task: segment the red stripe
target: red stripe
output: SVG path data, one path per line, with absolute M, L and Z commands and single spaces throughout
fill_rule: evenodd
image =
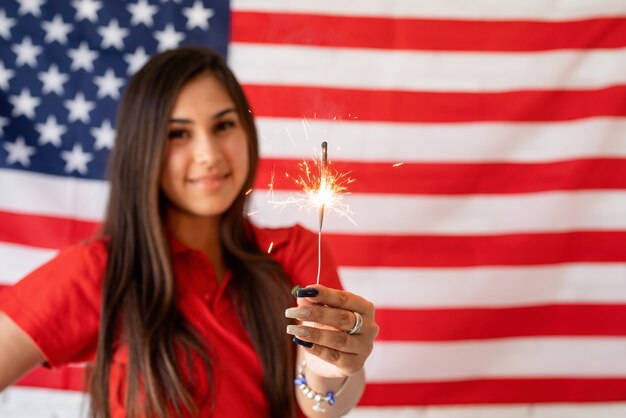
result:
M 626 379 L 610 379 L 600 377 L 585 379 L 497 379 L 437 382 L 385 383 L 368 383 L 359 406 L 403 406 L 468 404 L 511 403 L 598 402 L 623 401 Z M 21 386 L 62 390 L 82 391 L 84 387 L 84 368 L 65 368 L 57 370 L 50 370 L 39 368 L 20 380 L 16 385 Z
M 376 320 L 380 327 L 379 340 L 390 341 L 442 341 L 499 338 L 525 336 L 626 336 L 626 305 L 548 305 L 542 306 L 503 308 L 424 309 L 376 309 Z
M 477 21 L 389 18 L 253 12 L 234 11 L 232 22 L 232 42 L 306 45 L 339 47 L 408 50 L 491 51 L 534 51 L 576 48 L 617 48 L 626 46 L 626 18 L 608 18 L 560 22 L 522 21 Z
M 359 404 L 361 406 L 404 406 L 474 404 L 511 403 L 546 403 L 569 402 L 577 403 L 622 401 L 626 400 L 626 379 L 597 377 L 586 379 L 500 379 L 412 383 L 368 383 Z
M 409 267 L 452 267 L 514 265 L 535 265 L 574 262 L 626 262 L 626 251 L 624 245 L 626 241 L 626 231 L 575 231 L 577 232 L 555 233 L 515 234 L 484 236 L 363 236 L 326 234 L 323 239 L 332 252 L 338 264 L 342 266 L 386 266 Z
M 330 88 L 295 86 L 253 85 L 243 86 L 256 116 L 319 119 L 335 119 L 372 121 L 441 123 L 483 121 L 564 121 L 596 116 L 626 116 L 626 86 L 616 86 L 595 90 L 561 90 L 521 91 L 494 93 L 432 92 L 334 89 Z
M 529 265 L 571 262 L 616 262 L 626 261 L 624 246 L 626 231 L 576 231 L 561 233 L 538 233 L 473 236 L 439 236 L 423 235 L 394 236 L 325 234 L 324 242 L 331 249 L 338 264 L 344 266 L 448 267 L 503 265 Z M 100 224 L 62 219 L 0 212 L 0 241 L 43 248 L 59 249 L 92 235 Z
M 54 249 L 59 249 L 75 243 L 91 236 L 97 231 L 100 224 L 95 222 L 82 221 L 71 219 L 46 216 L 29 215 L 4 211 L 0 211 L 0 241 L 16 243 L 22 245 Z
M 372 163 L 349 161 L 334 161 L 331 167 L 339 172 L 348 173 L 355 181 L 347 186 L 350 193 L 411 194 L 449 195 L 458 194 L 522 193 L 557 190 L 612 189 L 626 189 L 626 159 L 597 158 L 544 163 L 407 163 L 394 167 L 392 162 L 380 163 Z M 273 178 L 274 190 L 299 190 L 292 177 L 301 174 L 298 164 L 302 160 L 271 159 L 266 158 L 260 161 L 255 184 L 257 188 L 267 189 Z

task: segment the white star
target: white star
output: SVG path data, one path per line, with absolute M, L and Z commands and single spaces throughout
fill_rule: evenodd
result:
M 84 152 L 80 143 L 75 143 L 71 152 L 69 151 L 61 151 L 61 157 L 65 160 L 66 164 L 64 170 L 66 173 L 70 173 L 76 171 L 85 176 L 88 172 L 87 165 L 93 158 L 92 153 Z
M 98 90 L 97 97 L 102 98 L 109 96 L 114 99 L 118 99 L 120 96 L 119 90 L 124 84 L 124 79 L 116 77 L 113 68 L 108 68 L 104 76 L 98 76 L 94 77 L 94 83 L 98 86 Z
M 72 63 L 70 67 L 71 71 L 76 71 L 81 68 L 89 72 L 94 70 L 93 61 L 98 58 L 98 53 L 95 51 L 89 49 L 87 42 L 84 41 L 80 44 L 78 49 L 69 49 L 68 54 L 72 60 Z
M 30 91 L 24 87 L 21 91 L 20 96 L 9 96 L 9 102 L 13 105 L 12 116 L 17 117 L 23 115 L 31 119 L 35 119 L 35 108 L 40 105 L 41 101 L 38 97 L 34 97 L 30 95 Z
M 63 84 L 67 82 L 70 77 L 66 74 L 60 73 L 56 64 L 51 64 L 47 72 L 39 72 L 38 76 L 40 80 L 43 84 L 42 90 L 42 94 L 47 94 L 53 92 L 60 96 L 64 94 Z
M 104 120 L 102 124 L 99 128 L 95 128 L 90 129 L 90 133 L 96 140 L 94 147 L 97 151 L 106 148 L 110 149 L 113 147 L 115 136 L 115 131 L 112 126 L 110 120 Z
M 87 125 L 90 121 L 89 114 L 94 108 L 95 104 L 86 100 L 82 92 L 78 92 L 73 100 L 65 100 L 64 105 L 67 109 L 69 111 L 68 122 L 71 122 L 79 120 Z
M 149 55 L 147 55 L 144 48 L 140 46 L 135 51 L 133 54 L 124 54 L 124 59 L 128 64 L 127 74 L 131 75 L 138 71 L 145 63 L 149 59 Z
M 0 62 L 0 89 L 7 91 L 9 90 L 9 80 L 15 75 L 14 71 L 5 67 L 3 62 L 1 60 Z
M 101 46 L 103 49 L 108 48 L 112 46 L 120 50 L 124 49 L 124 43 L 123 41 L 124 37 L 128 36 L 129 30 L 125 28 L 121 28 L 118 23 L 116 19 L 112 19 L 108 26 L 101 27 L 97 30 L 101 37 L 103 38 Z
M 45 42 L 50 43 L 56 41 L 63 45 L 68 43 L 68 33 L 72 31 L 73 25 L 68 23 L 64 23 L 61 15 L 57 13 L 54 17 L 52 21 L 45 21 L 41 24 L 44 29 L 46 33 L 44 40 Z
M 131 21 L 131 25 L 137 25 L 142 22 L 145 26 L 152 26 L 154 23 L 153 19 L 153 15 L 157 13 L 158 7 L 153 5 L 149 5 L 146 0 L 140 0 L 135 4 L 129 4 L 126 9 L 132 14 Z
M 10 120 L 7 118 L 0 116 L 0 134 L 4 135 L 4 127 L 8 126 Z
M 16 65 L 19 66 L 27 64 L 33 68 L 37 66 L 37 57 L 42 51 L 42 47 L 34 45 L 33 44 L 30 37 L 24 37 L 21 44 L 16 44 L 12 46 L 12 50 L 17 56 L 16 61 Z
M 8 18 L 4 9 L 0 9 L 0 36 L 6 40 L 9 40 L 11 36 L 10 30 L 16 23 L 16 19 L 12 18 Z
M 76 21 L 80 21 L 86 19 L 93 23 L 94 23 L 98 20 L 97 14 L 98 10 L 102 8 L 101 2 L 94 0 L 73 0 L 71 4 L 76 10 L 76 15 L 75 17 Z
M 185 37 L 182 32 L 176 32 L 172 23 L 168 23 L 163 31 L 156 31 L 154 36 L 157 40 L 159 44 L 157 48 L 159 52 L 161 52 L 170 49 L 176 48 Z
M 190 30 L 196 27 L 206 30 L 210 29 L 209 28 L 209 19 L 214 16 L 215 13 L 213 9 L 208 8 L 204 8 L 202 2 L 197 0 L 194 3 L 193 7 L 184 8 L 183 13 L 187 19 L 187 24 L 186 28 Z
M 3 144 L 3 148 L 5 149 L 8 154 L 6 159 L 6 163 L 10 165 L 18 161 L 24 168 L 30 166 L 30 157 L 36 153 L 35 147 L 30 146 L 26 145 L 25 141 L 23 137 L 17 137 L 14 143 L 6 142 Z
M 44 145 L 50 143 L 56 147 L 61 147 L 61 136 L 67 132 L 67 128 L 64 126 L 57 123 L 55 116 L 51 115 L 47 119 L 46 124 L 39 123 L 35 125 L 37 131 L 39 132 L 40 136 L 38 140 L 38 145 Z
M 17 0 L 20 5 L 18 12 L 18 14 L 23 15 L 30 13 L 35 17 L 39 17 L 41 14 L 41 7 L 45 0 Z

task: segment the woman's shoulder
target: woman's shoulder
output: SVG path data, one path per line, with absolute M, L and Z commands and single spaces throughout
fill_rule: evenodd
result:
M 84 277 L 91 277 L 96 280 L 100 279 L 106 267 L 107 257 L 107 247 L 108 239 L 104 237 L 97 237 L 84 240 L 71 245 L 60 250 L 57 255 L 34 271 L 29 276 L 37 275 L 37 273 L 42 273 L 49 277 L 51 275 L 58 274 L 66 277 L 70 277 L 74 274 Z

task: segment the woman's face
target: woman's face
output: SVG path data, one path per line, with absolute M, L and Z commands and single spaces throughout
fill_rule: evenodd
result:
M 204 73 L 190 81 L 183 87 L 175 102 L 169 125 L 168 141 L 160 183 L 161 189 L 169 201 L 168 214 L 196 217 L 214 217 L 223 214 L 233 203 L 241 191 L 249 172 L 248 141 L 233 100 L 216 77 L 208 73 Z

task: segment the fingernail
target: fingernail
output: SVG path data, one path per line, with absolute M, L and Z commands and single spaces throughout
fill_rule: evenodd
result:
M 314 297 L 318 296 L 319 292 L 316 288 L 301 288 L 297 290 L 297 297 Z
M 294 336 L 293 338 L 293 342 L 300 345 L 304 347 L 311 348 L 313 345 L 314 344 L 306 341 L 304 341 Z
M 297 285 L 292 288 L 291 293 L 294 297 L 295 298 L 297 298 L 297 291 L 302 287 L 298 285 Z
M 294 325 L 288 325 L 287 328 L 287 333 L 292 335 L 301 336 L 305 337 L 310 335 L 310 333 L 309 329 L 303 327 L 299 327 Z
M 287 308 L 285 312 L 285 316 L 288 318 L 307 318 L 310 316 L 311 312 L 309 309 L 305 308 Z

